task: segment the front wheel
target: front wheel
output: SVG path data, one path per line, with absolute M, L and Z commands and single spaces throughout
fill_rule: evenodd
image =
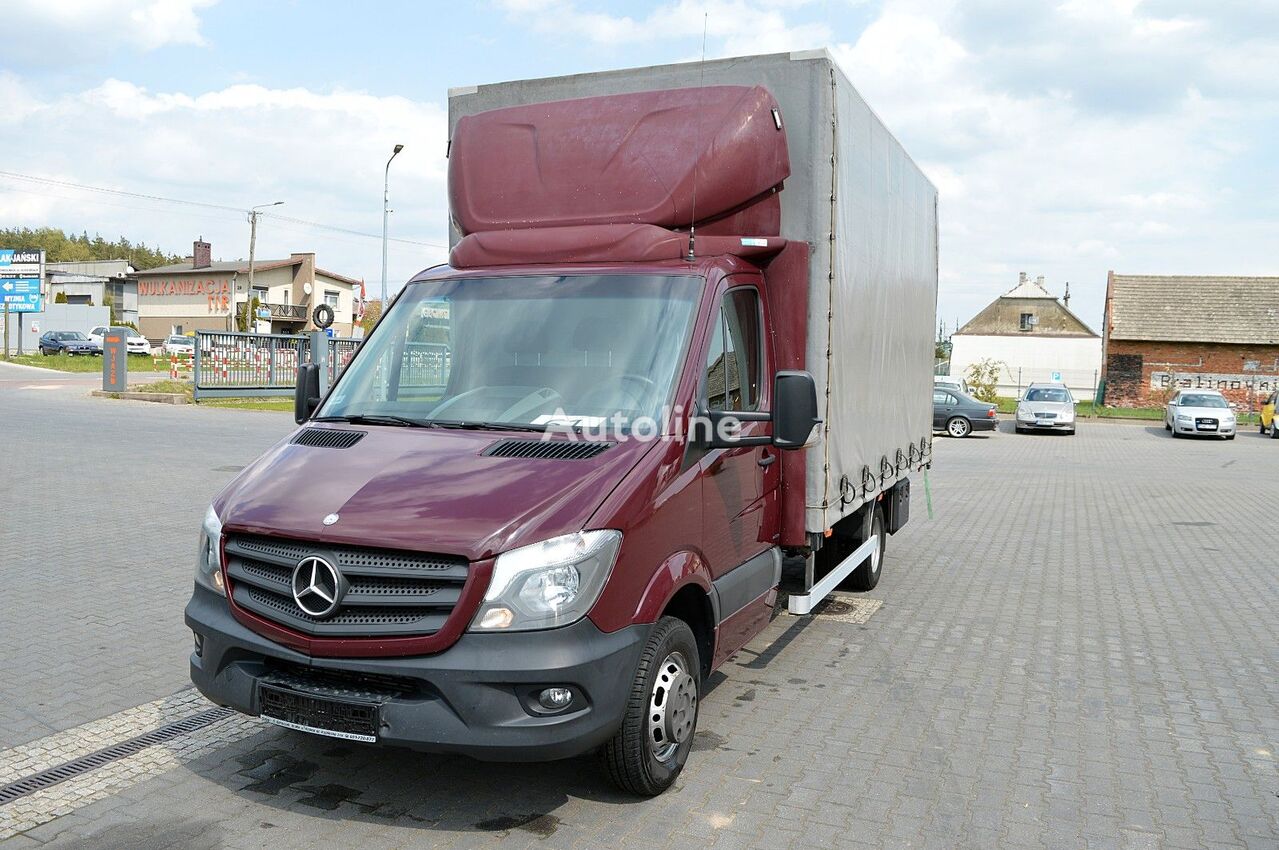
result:
M 1273 439 L 1279 439 L 1279 415 L 1272 422 L 1270 430 L 1270 437 Z
M 687 624 L 676 618 L 665 616 L 658 621 L 643 651 L 620 729 L 600 750 L 604 765 L 614 783 L 624 790 L 642 796 L 657 796 L 672 785 L 686 762 L 692 747 L 700 698 L 700 661 L 695 637 Z
M 966 419 L 962 417 L 954 417 L 946 423 L 946 431 L 950 436 L 959 438 L 966 437 L 971 431 L 971 423 Z

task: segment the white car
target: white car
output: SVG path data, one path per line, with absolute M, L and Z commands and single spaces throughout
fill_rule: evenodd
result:
M 1236 417 L 1234 411 L 1221 393 L 1215 390 L 1181 390 L 1167 403 L 1164 421 L 1165 429 L 1175 437 L 1191 435 L 1209 435 L 1234 440 L 1236 431 Z
M 971 391 L 963 378 L 948 376 L 934 375 L 934 389 L 943 389 L 956 390 L 967 395 L 971 395 Z
M 195 341 L 194 337 L 179 335 L 170 335 L 164 339 L 160 347 L 161 354 L 166 355 L 178 355 L 190 357 L 194 356 L 195 345 Z
M 138 354 L 150 356 L 152 351 L 150 344 L 139 332 L 131 328 L 124 328 L 127 334 L 126 344 L 127 354 Z M 88 333 L 89 339 L 103 346 L 103 335 L 106 331 L 106 326 L 97 326 Z

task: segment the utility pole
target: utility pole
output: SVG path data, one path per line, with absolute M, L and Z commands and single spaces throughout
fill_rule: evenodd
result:
M 283 205 L 283 200 L 270 203 L 258 205 L 251 208 L 249 216 L 251 227 L 248 273 L 248 280 L 245 304 L 245 331 L 249 331 L 250 325 L 251 302 L 253 293 L 256 234 L 257 221 L 260 214 L 259 210 L 268 207 Z
M 393 149 L 393 153 L 387 161 L 384 174 L 384 207 L 382 241 L 381 305 L 382 310 L 385 310 L 387 301 L 387 255 L 389 210 L 389 168 L 392 161 L 405 147 L 401 144 L 396 144 Z
M 9 326 L 9 305 L 7 299 L 4 303 L 3 331 L 0 337 L 0 351 L 3 355 L 4 360 L 8 361 L 10 359 L 9 354 L 8 338 Z

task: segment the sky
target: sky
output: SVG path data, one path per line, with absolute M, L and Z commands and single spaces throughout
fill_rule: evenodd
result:
M 701 55 L 704 23 L 708 58 L 828 47 L 855 85 L 940 190 L 940 318 L 949 328 L 968 319 L 1026 272 L 1059 295 L 1069 280 L 1073 310 L 1100 332 L 1106 273 L 1275 274 L 1279 266 L 1279 0 L 682 0 L 642 3 L 530 0 L 452 3 L 379 1 L 362 4 L 292 0 L 7 0 L 6 45 L 0 57 L 0 172 L 214 205 L 171 204 L 0 175 L 0 226 L 49 226 L 130 239 L 186 255 L 197 236 L 212 242 L 214 258 L 247 258 L 250 229 L 242 208 L 284 200 L 259 222 L 257 257 L 313 250 L 321 267 L 366 280 L 373 295 L 381 278 L 382 172 L 394 143 L 406 146 L 391 168 L 390 288 L 447 256 L 446 108 L 449 87 L 692 60 Z

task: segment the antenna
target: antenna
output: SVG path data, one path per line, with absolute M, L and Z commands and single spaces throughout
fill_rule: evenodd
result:
M 695 258 L 695 231 L 698 176 L 698 162 L 695 158 L 694 167 L 689 238 L 686 261 L 692 263 Z M 708 12 L 704 12 L 704 21 L 702 47 L 699 81 L 699 101 L 703 97 L 706 45 L 708 22 Z M 695 147 L 695 157 L 700 155 L 700 133 L 703 119 L 702 112 L 699 106 L 697 121 L 697 127 Z

